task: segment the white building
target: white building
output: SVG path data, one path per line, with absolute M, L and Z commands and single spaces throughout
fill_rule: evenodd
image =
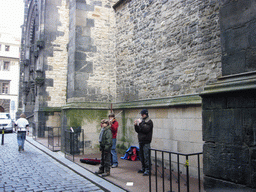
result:
M 15 114 L 16 114 L 18 106 L 19 81 L 19 61 L 20 53 L 19 48 L 20 50 L 20 38 L 6 33 L 1 33 L 0 31 L 0 112 L 8 112 L 11 114 L 12 120 L 16 118 Z

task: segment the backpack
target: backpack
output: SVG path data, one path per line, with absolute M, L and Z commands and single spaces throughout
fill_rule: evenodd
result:
M 134 161 L 139 160 L 139 148 L 135 146 L 130 146 L 128 150 L 126 152 L 123 158 L 122 156 L 121 159 L 124 159 Z
M 128 155 L 127 159 L 132 161 L 136 161 L 138 156 L 137 151 L 138 150 L 134 147 L 131 147 L 131 149 L 132 150 L 128 151 Z

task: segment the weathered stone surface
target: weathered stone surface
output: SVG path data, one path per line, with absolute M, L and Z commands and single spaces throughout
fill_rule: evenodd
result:
M 200 93 L 208 82 L 213 82 L 220 76 L 221 62 L 220 32 L 218 23 L 219 5 L 219 1 L 167 1 L 130 1 L 119 6 L 116 10 L 116 25 L 117 32 L 116 36 L 117 68 L 117 101 L 130 101 L 134 99 L 145 99 L 187 94 Z M 131 92 L 133 86 L 135 90 L 139 90 L 138 93 Z
M 246 185 L 250 184 L 250 176 L 249 155 L 249 151 L 247 147 L 228 145 L 217 144 L 211 143 L 205 143 L 204 146 L 204 175 L 232 182 Z
M 227 181 L 216 178 L 205 176 L 204 179 L 204 184 L 205 182 L 204 189 L 205 191 L 216 192 L 229 192 L 233 191 L 246 192 L 255 192 L 256 190 L 254 190 L 250 188 L 243 185 L 235 184 L 232 182 Z
M 256 131 L 256 122 L 255 118 L 256 114 L 255 101 L 255 90 L 240 91 L 235 91 L 223 93 L 203 95 L 203 113 L 202 117 L 203 123 L 203 140 L 205 141 L 204 148 L 204 163 L 205 185 L 206 191 L 221 188 L 219 189 L 224 189 L 228 187 L 228 189 L 239 188 L 245 189 L 247 187 L 255 188 L 254 180 L 255 176 L 255 157 Z
M 114 72 L 115 64 L 114 51 L 115 51 L 113 38 L 114 32 L 114 11 L 108 6 L 109 2 L 105 0 L 101 1 L 81 1 L 77 2 L 73 1 L 70 4 L 70 20 L 69 24 L 70 28 L 69 58 L 68 79 L 68 102 L 75 101 L 97 101 L 102 102 L 109 101 L 114 99 L 116 90 L 115 83 L 115 70 Z
M 226 1 L 221 3 L 220 16 L 220 25 L 222 30 L 221 35 L 223 56 L 222 63 L 223 68 L 222 73 L 224 75 L 236 74 L 244 72 L 255 71 L 256 67 L 254 63 L 255 63 L 255 49 L 254 51 L 255 43 L 255 31 L 256 11 L 255 13 L 256 1 L 246 0 L 244 1 Z

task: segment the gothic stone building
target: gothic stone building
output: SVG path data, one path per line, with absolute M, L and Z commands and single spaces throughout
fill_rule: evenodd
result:
M 27 114 L 37 131 L 38 136 L 44 136 L 47 132 L 45 126 L 62 127 L 62 132 L 69 127 L 82 127 L 87 147 L 92 149 L 97 148 L 100 120 L 107 117 L 111 109 L 118 115 L 117 119 L 120 125 L 118 136 L 118 147 L 127 147 L 139 144 L 133 126 L 134 119 L 140 117 L 139 113 L 142 108 L 147 108 L 154 124 L 152 148 L 186 153 L 199 152 L 203 150 L 203 138 L 205 142 L 204 164 L 206 168 L 205 175 L 207 179 L 206 188 L 213 188 L 217 186 L 225 186 L 225 182 L 245 186 L 253 187 L 253 177 L 255 181 L 255 161 L 246 150 L 248 160 L 243 164 L 248 169 L 242 176 L 246 176 L 247 181 L 230 178 L 226 175 L 217 175 L 222 171 L 226 173 L 228 169 L 219 166 L 217 171 L 211 171 L 218 159 L 212 165 L 208 159 L 213 155 L 218 154 L 217 148 L 223 148 L 229 142 L 215 141 L 219 134 L 206 126 L 221 127 L 220 122 L 212 117 L 215 108 L 224 107 L 220 104 L 214 104 L 219 98 L 217 93 L 221 90 L 224 94 L 231 91 L 231 87 L 236 91 L 236 83 L 213 91 L 211 86 L 220 84 L 219 80 L 223 76 L 250 72 L 255 70 L 255 53 L 253 48 L 255 44 L 255 29 L 255 13 L 252 8 L 256 6 L 253 0 L 239 1 L 197 0 L 99 0 L 25 0 L 25 18 L 23 28 L 21 60 L 21 76 L 20 109 Z M 249 142 L 248 149 L 251 153 L 255 147 L 255 142 Z M 233 128 L 226 122 L 226 135 Z M 190 162 L 191 169 L 197 167 L 196 163 Z M 254 107 L 255 99 L 250 97 Z M 234 98 L 232 102 L 239 102 Z M 238 144 L 231 143 L 231 147 Z M 247 89 L 256 89 L 252 86 Z

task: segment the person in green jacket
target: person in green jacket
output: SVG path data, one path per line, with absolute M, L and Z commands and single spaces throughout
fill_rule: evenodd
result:
M 108 120 L 104 119 L 101 122 L 102 128 L 99 137 L 100 148 L 101 154 L 101 164 L 97 173 L 95 174 L 102 174 L 103 177 L 108 176 L 110 175 L 111 157 L 112 139 L 112 135 L 111 128 L 110 128 Z

